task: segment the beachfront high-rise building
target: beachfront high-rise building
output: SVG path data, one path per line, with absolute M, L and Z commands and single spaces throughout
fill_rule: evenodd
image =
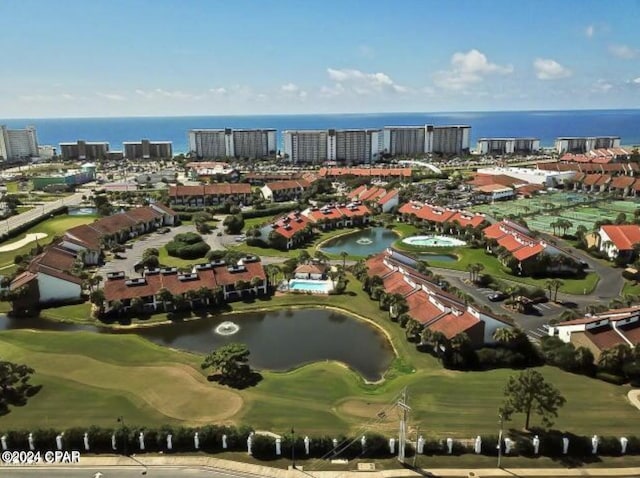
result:
M 427 125 L 427 151 L 430 152 L 443 155 L 454 155 L 468 153 L 470 146 L 470 138 L 471 126 L 465 125 L 455 125 L 437 126 Z
M 471 127 L 466 125 L 439 126 L 429 125 L 422 126 L 389 126 L 384 128 L 384 149 L 386 153 L 395 156 L 421 156 L 431 153 L 450 155 L 468 153 Z
M 540 151 L 540 140 L 537 138 L 480 138 L 477 143 L 476 152 L 480 154 L 513 154 L 515 153 L 526 154 Z
M 234 157 L 256 159 L 275 155 L 277 149 L 275 129 L 227 129 L 196 129 L 188 131 L 189 150 L 197 157 L 203 159 L 210 159 Z
M 151 141 L 147 139 L 143 139 L 140 141 L 123 142 L 124 152 L 124 157 L 133 160 L 153 160 L 170 159 L 173 157 L 172 150 L 172 141 Z
M 376 129 L 348 129 L 342 130 L 330 129 L 328 130 L 289 130 L 283 132 L 284 142 L 284 151 L 293 164 L 302 163 L 316 164 L 326 161 L 335 161 L 350 164 L 371 163 L 377 161 L 384 148 L 384 139 L 382 130 Z
M 288 130 L 283 132 L 284 146 L 284 153 L 293 164 L 307 163 L 314 164 L 318 164 L 328 159 L 328 130 Z M 332 146 L 335 150 L 335 141 Z
M 384 149 L 386 153 L 395 156 L 412 156 L 416 155 L 421 156 L 428 153 L 426 140 L 427 136 L 427 125 L 422 126 L 388 126 L 384 128 Z
M 620 137 L 616 136 L 599 136 L 597 137 L 558 137 L 555 141 L 555 148 L 558 154 L 571 153 L 584 153 L 596 149 L 601 149 L 616 148 L 620 147 Z
M 83 140 L 79 140 L 75 142 L 68 142 L 60 143 L 60 155 L 63 160 L 67 160 L 96 161 L 102 159 L 108 159 L 109 155 L 109 143 L 100 141 L 90 142 Z
M 233 156 L 240 158 L 246 158 L 253 159 L 264 158 L 270 156 L 275 156 L 277 147 L 276 144 L 276 129 L 235 129 L 233 132 L 233 145 L 234 149 Z
M 15 161 L 38 156 L 38 144 L 36 130 L 34 126 L 28 126 L 24 129 L 9 129 L 4 125 L 0 125 L 0 160 L 5 161 Z

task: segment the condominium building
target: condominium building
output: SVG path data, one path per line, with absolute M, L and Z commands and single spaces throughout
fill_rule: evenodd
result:
M 227 129 L 198 129 L 190 130 L 188 134 L 189 148 L 191 152 L 201 159 L 211 159 L 231 157 L 262 158 L 275 154 L 277 149 L 275 129 Z
M 471 127 L 466 125 L 456 125 L 444 126 L 425 125 L 421 126 L 389 126 L 384 128 L 383 139 L 383 147 L 385 152 L 394 156 L 413 155 L 423 155 L 432 153 L 448 155 L 468 153 Z
M 467 125 L 458 125 L 438 126 L 426 125 L 427 134 L 426 143 L 426 148 L 428 152 L 445 155 L 451 155 L 468 153 L 470 146 L 470 137 L 471 127 Z
M 558 137 L 555 141 L 555 148 L 558 154 L 571 153 L 585 153 L 595 149 L 608 148 L 620 148 L 620 137 L 616 136 L 599 136 L 597 137 Z
M 367 163 L 376 162 L 384 149 L 384 136 L 382 131 L 377 129 L 356 129 L 340 130 L 331 129 L 327 130 L 304 130 L 284 131 L 284 152 L 294 164 L 301 163 L 310 163 L 314 164 L 326 161 L 336 161 L 351 164 Z
M 133 160 L 151 160 L 168 159 L 172 158 L 172 141 L 151 141 L 147 139 L 143 139 L 140 141 L 123 142 L 124 152 L 124 157 Z
M 540 140 L 537 138 L 480 138 L 477 143 L 476 151 L 480 154 L 500 154 L 529 153 L 540 151 Z
M 109 155 L 109 142 L 90 142 L 83 140 L 79 140 L 75 142 L 70 142 L 60 143 L 60 154 L 63 160 L 82 160 L 95 161 L 101 159 L 107 159 Z
M 389 126 L 384 128 L 384 148 L 385 152 L 393 156 L 400 156 L 423 155 L 428 152 L 426 140 L 427 136 L 427 125 L 422 126 Z
M 293 164 L 306 163 L 317 164 L 328 160 L 328 130 L 290 130 L 283 132 L 284 140 L 284 152 Z
M 34 126 L 28 126 L 24 129 L 9 129 L 4 125 L 0 125 L 0 160 L 7 161 L 15 161 L 38 156 L 38 145 L 36 131 Z
M 369 163 L 376 162 L 380 154 L 384 148 L 384 139 L 382 130 L 362 129 L 351 129 L 347 130 L 328 130 L 328 160 L 351 164 Z
M 233 157 L 256 159 L 271 156 L 275 156 L 277 147 L 276 144 L 276 129 L 238 129 L 233 131 Z

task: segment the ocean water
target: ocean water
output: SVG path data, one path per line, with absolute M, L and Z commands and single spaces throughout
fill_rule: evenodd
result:
M 122 142 L 147 138 L 155 140 L 171 140 L 176 153 L 187 151 L 187 130 L 195 128 L 276 128 L 279 134 L 285 129 L 378 128 L 385 126 L 433 124 L 468 124 L 472 126 L 471 137 L 473 146 L 479 137 L 531 136 L 540 138 L 542 146 L 552 146 L 555 138 L 561 136 L 619 135 L 623 145 L 640 145 L 640 110 L 578 110 L 571 111 L 472 112 L 446 113 L 402 113 L 294 115 L 215 116 L 92 118 L 28 119 L 0 119 L 0 124 L 6 124 L 10 127 L 20 128 L 31 124 L 36 126 L 39 143 L 53 145 L 63 142 L 84 139 L 88 141 L 109 141 L 112 150 L 122 149 Z

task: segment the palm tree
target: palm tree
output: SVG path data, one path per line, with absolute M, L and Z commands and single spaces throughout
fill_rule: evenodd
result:
M 558 279 L 550 279 L 545 282 L 545 285 L 549 291 L 550 297 L 551 299 L 551 292 L 553 289 L 553 302 L 557 302 L 557 297 L 559 289 L 564 285 L 564 282 Z
M 402 294 L 396 293 L 390 297 L 389 304 L 389 313 L 392 318 L 397 317 L 408 311 L 409 307 L 405 298 Z
M 365 290 L 371 295 L 372 290 L 376 288 L 376 287 L 380 287 L 383 286 L 383 281 L 381 277 L 377 275 L 375 275 L 371 277 L 370 276 L 368 281 L 366 281 L 366 284 L 364 282 L 362 286 L 366 285 L 366 286 Z
M 281 272 L 279 267 L 277 265 L 273 264 L 268 264 L 264 266 L 264 268 L 268 281 L 268 285 L 273 286 L 275 282 L 278 275 Z
M 213 294 L 212 290 L 204 286 L 199 288 L 196 292 L 198 298 L 203 305 L 209 305 L 213 298 Z
M 475 270 L 474 265 L 475 264 L 468 264 L 466 267 L 466 269 L 469 273 L 469 281 L 472 282 L 473 282 L 473 278 Z
M 119 300 L 116 300 L 111 303 L 111 311 L 113 311 L 116 315 L 120 316 L 124 307 L 123 303 Z
M 157 296 L 160 301 L 161 301 L 163 306 L 163 309 L 166 313 L 167 309 L 167 304 L 171 302 L 173 296 L 169 290 L 165 288 L 161 288 L 158 292 Z
M 343 261 L 343 268 L 347 267 L 346 266 L 346 260 L 348 256 L 348 253 L 346 251 L 342 251 L 341 250 L 340 255 Z
M 493 334 L 493 339 L 498 343 L 507 346 L 509 345 L 516 339 L 517 335 L 512 328 L 508 327 L 502 327 L 496 329 Z
M 575 310 L 571 309 L 565 309 L 558 317 L 558 322 L 562 322 L 575 319 L 580 317 L 581 315 L 580 313 Z
M 251 279 L 250 284 L 253 289 L 254 294 L 258 295 L 258 287 L 262 286 L 263 284 L 263 279 L 257 276 L 256 276 Z
M 411 342 L 416 342 L 420 336 L 423 329 L 423 325 L 419 322 L 411 318 L 406 322 L 406 328 L 405 332 L 407 339 Z
M 142 299 L 138 297 L 131 299 L 130 310 L 135 314 L 141 314 L 144 308 L 144 303 Z
M 322 251 L 318 250 L 314 253 L 314 259 L 324 264 L 326 264 L 327 263 L 329 259 L 328 258 Z

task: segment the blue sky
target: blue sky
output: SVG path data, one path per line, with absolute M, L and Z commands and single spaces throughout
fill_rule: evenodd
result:
M 0 112 L 3 117 L 40 117 L 311 113 L 616 108 L 640 108 L 640 36 L 638 32 L 639 0 L 596 1 L 412 0 L 379 1 L 373 0 L 274 1 L 116 0 L 86 1 L 4 0 L 0 2 L 0 41 L 4 48 L 0 84 Z

